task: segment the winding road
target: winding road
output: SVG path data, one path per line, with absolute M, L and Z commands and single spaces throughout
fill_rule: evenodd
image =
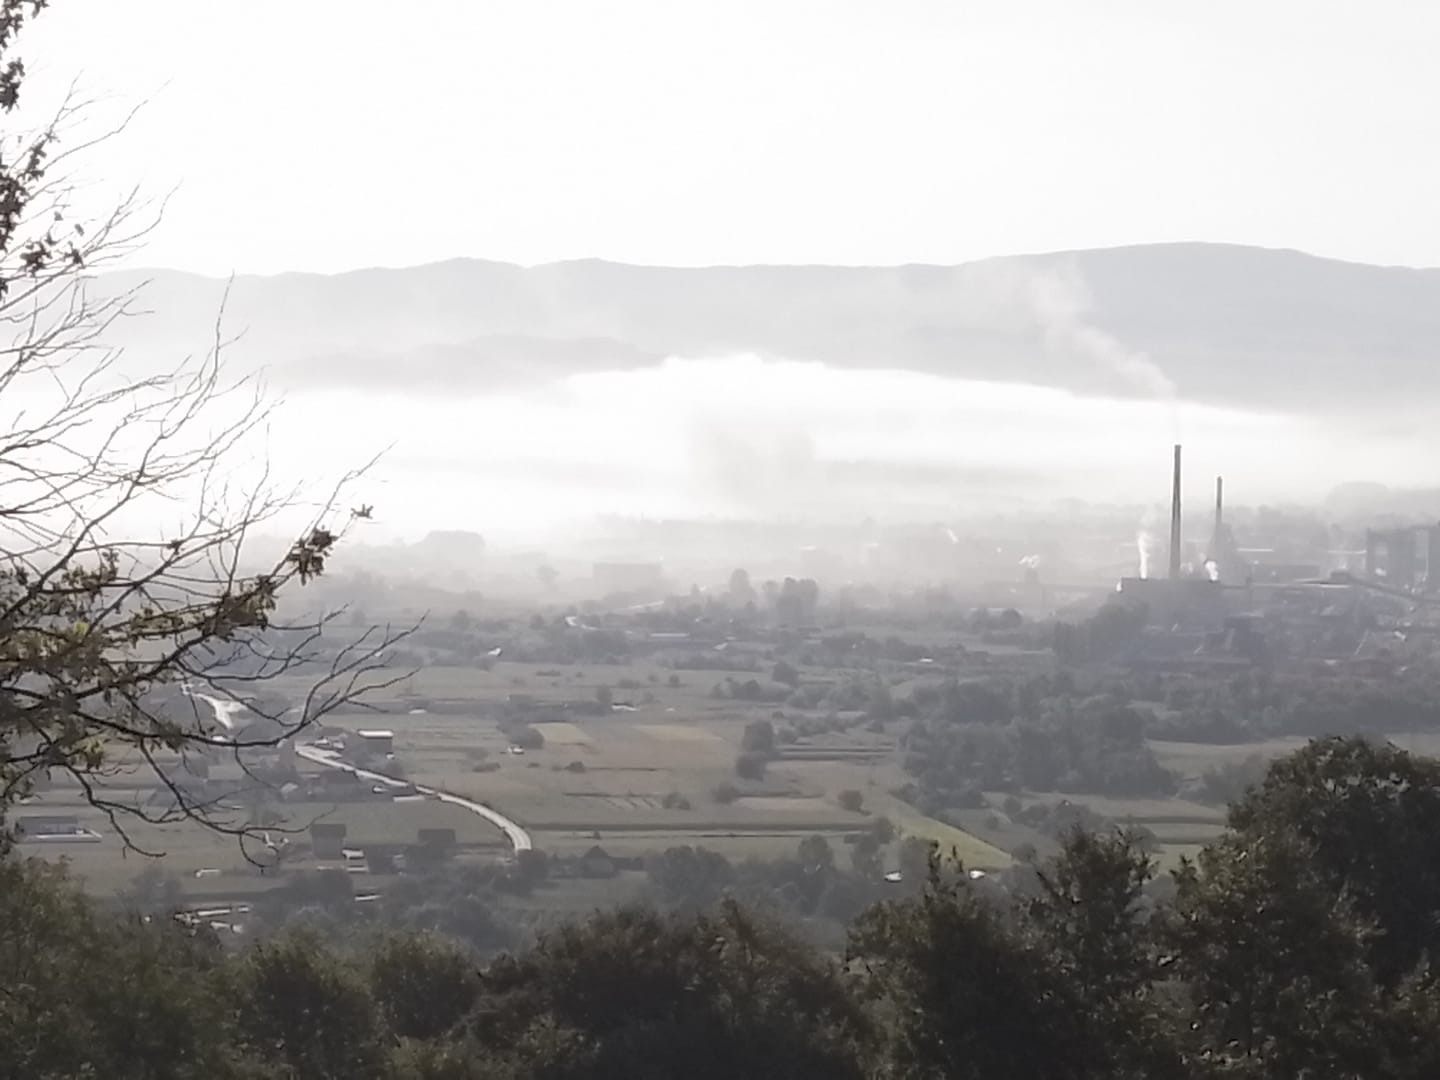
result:
M 324 767 L 349 772 L 361 778 L 396 788 L 410 787 L 417 792 L 461 807 L 483 818 L 501 830 L 515 853 L 533 850 L 532 838 L 523 826 L 491 807 L 447 792 L 355 766 L 341 760 L 337 752 L 321 748 L 307 742 L 296 742 L 296 751 L 299 756 Z M 210 705 L 217 721 L 229 732 L 235 727 L 234 715 L 247 707 L 242 703 L 195 691 L 187 684 L 182 687 L 185 694 Z
M 311 743 L 297 742 L 296 753 L 307 760 L 324 767 L 350 772 L 358 777 L 396 788 L 412 788 L 417 792 L 461 807 L 484 818 L 503 832 L 515 853 L 533 850 L 532 838 L 523 826 L 491 807 L 444 791 L 355 766 L 341 760 L 336 752 L 320 748 Z

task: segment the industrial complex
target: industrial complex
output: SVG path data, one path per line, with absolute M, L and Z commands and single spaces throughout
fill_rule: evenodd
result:
M 1165 575 L 1151 575 L 1142 552 L 1140 572 L 1120 578 L 1117 601 L 1145 614 L 1147 631 L 1131 657 L 1139 665 L 1183 666 L 1314 661 L 1347 669 L 1359 664 L 1372 672 L 1402 662 L 1418 650 L 1431 651 L 1440 632 L 1440 524 L 1365 529 L 1363 550 L 1278 545 L 1241 548 L 1226 522 L 1223 478 L 1215 478 L 1214 520 L 1203 543 L 1186 542 L 1182 515 L 1183 447 L 1175 445 L 1168 555 Z

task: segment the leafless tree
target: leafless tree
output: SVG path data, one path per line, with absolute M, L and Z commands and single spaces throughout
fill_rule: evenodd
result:
M 248 770 L 264 749 L 283 746 L 327 714 L 408 673 L 386 668 L 386 652 L 407 630 L 340 628 L 335 611 L 284 618 L 288 593 L 323 572 L 337 544 L 369 508 L 348 512 L 340 501 L 364 470 L 344 476 L 317 505 L 276 482 L 256 448 L 271 410 L 262 386 L 251 377 L 228 378 L 220 322 L 206 352 L 157 371 L 106 345 L 120 322 L 137 314 L 137 292 L 110 289 L 96 271 L 135 248 L 156 219 L 134 194 L 99 221 L 73 221 L 69 162 L 97 140 L 68 140 L 86 103 L 72 95 L 40 130 L 0 141 L 0 815 L 48 779 L 77 787 L 132 847 L 132 824 L 191 818 L 244 840 L 259 831 L 242 810 L 186 781 L 178 764 L 190 753 L 230 755 Z M 45 0 L 0 0 L 0 117 L 13 118 L 25 72 L 14 51 L 16 35 Z M 256 563 L 255 531 L 284 527 L 296 538 L 277 558 Z M 165 798 L 144 800 L 114 778 L 138 770 Z M 226 723 L 231 704 L 245 713 L 245 725 Z

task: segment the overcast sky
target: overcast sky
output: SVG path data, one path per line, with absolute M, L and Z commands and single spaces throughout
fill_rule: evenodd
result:
M 89 161 L 93 175 L 177 194 L 143 261 L 216 273 L 410 264 L 464 255 L 529 263 L 585 256 L 661 264 L 955 262 L 997 254 L 1180 239 L 1248 242 L 1372 262 L 1440 266 L 1440 118 L 1440 5 L 1419 0 L 1205 0 L 986 0 L 307 0 L 57 0 L 24 41 L 39 102 L 78 73 L 87 89 L 112 95 L 108 110 L 153 97 L 133 129 Z

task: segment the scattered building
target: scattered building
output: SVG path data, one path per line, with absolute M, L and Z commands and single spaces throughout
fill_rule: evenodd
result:
M 1440 592 L 1440 524 L 1386 529 L 1367 529 L 1365 540 L 1365 571 L 1370 579 L 1406 592 Z
M 75 815 L 27 815 L 18 818 L 15 823 L 16 838 L 23 843 L 98 843 L 102 838 L 98 831 L 82 826 Z
M 359 730 L 356 734 L 359 744 L 359 749 L 375 756 L 388 756 L 393 754 L 394 734 L 392 730 L 376 729 Z

